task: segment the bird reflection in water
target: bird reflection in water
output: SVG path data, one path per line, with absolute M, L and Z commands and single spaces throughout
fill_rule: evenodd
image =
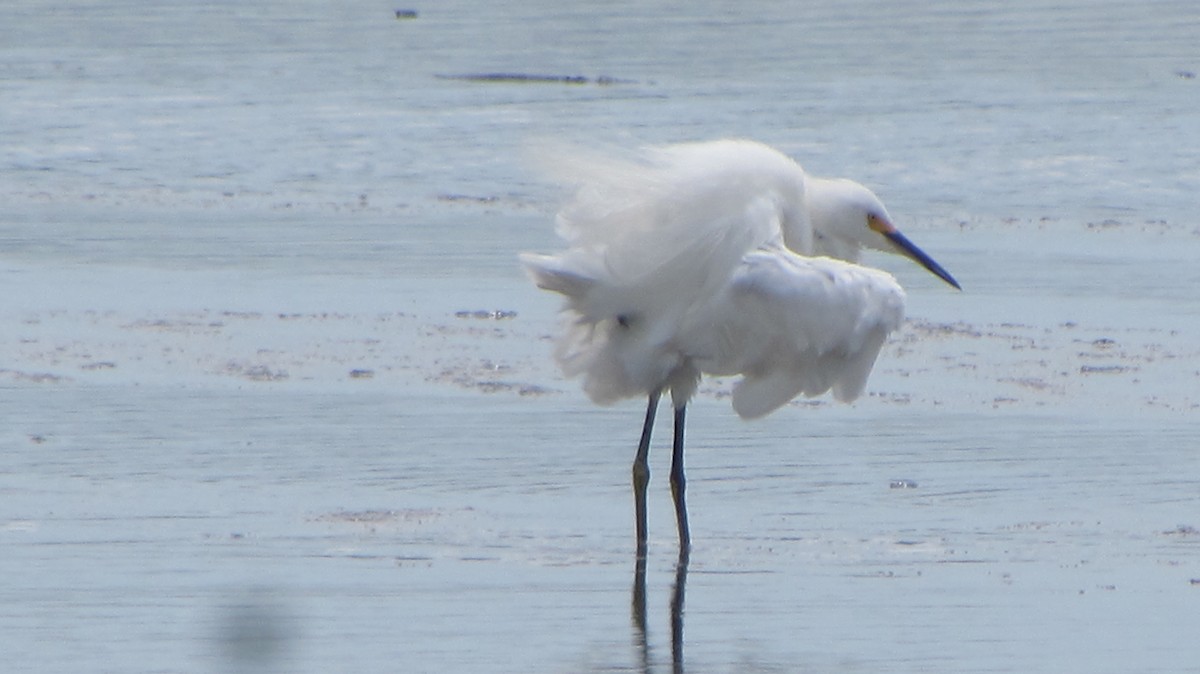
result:
M 631 613 L 635 646 L 638 650 L 639 659 L 642 673 L 648 673 L 653 671 L 647 624 L 646 579 L 646 555 L 637 555 L 635 565 L 635 573 L 632 591 Z M 685 590 L 689 563 L 689 548 L 683 545 L 679 552 L 670 604 L 671 650 L 672 671 L 676 674 L 684 673 L 683 654 L 683 621 Z

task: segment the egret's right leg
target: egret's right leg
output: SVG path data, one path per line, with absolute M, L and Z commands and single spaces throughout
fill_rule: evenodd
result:
M 670 484 L 676 512 L 677 525 L 681 555 L 685 554 L 690 548 L 690 535 L 685 500 L 685 490 L 686 482 L 684 468 L 684 433 L 686 405 L 679 407 L 675 409 L 673 451 L 672 462 L 670 477 Z
M 637 548 L 637 557 L 645 557 L 647 550 L 647 515 L 646 496 L 650 473 L 648 462 L 648 452 L 656 411 L 661 393 L 661 389 L 656 389 L 649 394 L 646 414 L 642 433 L 637 452 L 632 468 L 635 505 Z

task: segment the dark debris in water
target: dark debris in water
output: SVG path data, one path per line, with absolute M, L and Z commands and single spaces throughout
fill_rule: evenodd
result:
M 532 74 L 527 73 L 488 72 L 483 73 L 449 74 L 436 75 L 437 79 L 456 80 L 481 83 L 552 84 L 608 86 L 622 84 L 635 84 L 635 81 L 606 76 L 590 77 L 579 75 Z
M 912 319 L 908 324 L 917 336 L 908 339 L 918 339 L 928 337 L 959 337 L 980 338 L 986 335 L 976 327 L 963 322 L 947 323 L 934 322 L 920 319 Z
M 407 509 L 362 510 L 354 511 L 341 510 L 323 514 L 312 518 L 312 521 L 325 522 L 376 525 L 386 523 L 411 523 L 422 524 L 428 521 L 441 517 L 444 513 L 438 510 L 427 508 L 411 508 Z
M 501 381 L 493 380 L 491 381 L 480 381 L 474 382 L 474 388 L 486 393 L 509 392 L 515 392 L 521 396 L 527 396 L 542 395 L 555 392 L 553 390 L 542 386 L 526 383 Z
M 490 203 L 498 202 L 499 197 L 495 196 L 481 196 L 452 193 L 437 194 L 437 200 L 445 202 L 449 202 Z
M 454 317 L 462 319 L 497 320 L 505 320 L 517 318 L 518 313 L 514 310 L 460 310 L 455 312 Z
M 260 363 L 248 363 L 237 360 L 230 360 L 225 364 L 224 373 L 229 375 L 240 376 L 251 381 L 262 382 L 271 382 L 289 379 L 289 374 L 285 370 L 275 369 Z
M 38 383 L 59 383 L 65 381 L 69 379 L 59 375 L 47 372 L 30 372 L 7 369 L 0 369 L 0 377 L 11 379 L 16 381 Z
M 1079 370 L 1081 374 L 1121 374 L 1137 368 L 1119 365 L 1105 365 L 1101 366 L 1087 365 L 1082 365 Z
M 526 382 L 491 379 L 480 379 L 472 373 L 463 371 L 448 370 L 435 377 L 430 377 L 426 380 L 437 383 L 451 383 L 463 388 L 476 390 L 485 393 L 514 393 L 523 397 L 544 395 L 557 393 L 556 390 L 543 386 Z

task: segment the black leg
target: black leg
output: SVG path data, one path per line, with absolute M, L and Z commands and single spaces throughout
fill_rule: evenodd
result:
M 685 495 L 686 481 L 684 473 L 684 433 L 686 404 L 675 409 L 673 451 L 670 483 L 675 507 L 681 555 L 685 554 L 690 548 L 690 536 L 685 501 Z
M 632 468 L 633 485 L 634 489 L 637 545 L 637 554 L 638 558 L 645 558 L 647 551 L 647 515 L 646 496 L 650 475 L 648 463 L 648 451 L 657 407 L 661 392 L 660 388 L 649 393 L 646 415 L 641 437 L 638 448 Z

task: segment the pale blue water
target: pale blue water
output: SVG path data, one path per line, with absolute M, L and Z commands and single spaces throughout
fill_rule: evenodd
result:
M 892 340 L 859 404 L 796 405 L 752 426 L 734 419 L 716 383 L 703 391 L 689 419 L 689 490 L 695 548 L 687 576 L 681 666 L 688 671 L 1196 672 L 1198 554 L 1196 422 L 1200 407 L 1200 223 L 1196 219 L 1200 16 L 1190 2 L 850 3 L 441 3 L 429 7 L 370 2 L 51 3 L 19 0 L 0 9 L 0 446 L 0 652 L 11 672 L 146 671 L 667 671 L 672 665 L 670 610 L 675 560 L 662 445 L 654 447 L 646 634 L 630 622 L 633 557 L 628 472 L 642 404 L 595 409 L 548 362 L 555 303 L 520 277 L 515 252 L 556 246 L 550 222 L 557 193 L 522 166 L 522 148 L 545 137 L 622 146 L 745 135 L 782 147 L 814 173 L 851 176 L 874 187 L 909 234 L 965 284 L 954 294 L 902 261 L 879 260 L 909 288 L 912 323 Z M 479 82 L 457 76 L 493 73 L 587 77 L 587 84 Z M 516 317 L 456 315 L 456 311 L 517 311 Z

